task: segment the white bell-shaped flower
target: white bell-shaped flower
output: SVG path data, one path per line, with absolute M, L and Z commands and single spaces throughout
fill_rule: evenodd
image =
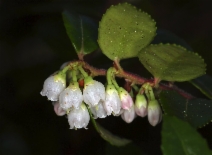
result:
M 54 107 L 54 112 L 55 110 L 56 115 L 61 116 L 65 115 L 66 114 L 66 110 L 65 110 L 60 107 L 59 101 L 53 101 L 52 103 Z
M 133 106 L 128 110 L 124 110 L 124 111 L 121 115 L 122 119 L 127 123 L 131 123 L 134 119 L 136 115 L 135 113 L 134 106 Z
M 95 106 L 90 108 L 91 111 L 95 119 L 100 118 L 104 118 L 108 115 L 107 114 L 103 106 L 103 101 L 100 101 L 99 104 L 98 104 Z
M 112 112 L 115 115 L 119 115 L 121 108 L 121 101 L 120 99 L 117 91 L 113 85 L 107 85 L 106 92 L 106 98 L 104 104 L 105 109 L 107 113 L 107 115 L 111 115 Z
M 79 84 L 77 82 L 73 82 L 63 91 L 62 91 L 59 97 L 59 102 L 61 107 L 65 110 L 67 110 L 73 106 L 75 108 L 79 108 L 83 100 L 82 92 L 81 91 L 79 87 Z
M 76 128 L 75 129 L 79 128 L 83 128 L 88 129 L 86 128 L 90 120 L 89 112 L 88 111 L 85 105 L 84 104 L 83 102 L 80 107 L 81 108 L 75 109 L 77 108 L 72 108 L 71 110 L 68 114 L 68 120 L 70 127 L 70 129 Z
M 87 79 L 86 77 L 84 81 L 83 98 L 85 103 L 89 105 L 89 107 L 92 107 L 97 105 L 100 101 L 100 100 L 105 101 L 105 88 L 103 84 L 97 81 L 92 79 L 91 77 L 87 77 Z
M 144 95 L 142 94 L 138 94 L 136 95 L 135 106 L 135 111 L 138 116 L 145 117 L 147 114 L 147 101 Z
M 51 76 L 46 79 L 43 86 L 43 89 L 40 94 L 43 96 L 47 96 L 48 99 L 52 101 L 57 101 L 59 97 L 59 94 L 65 89 L 66 85 L 65 75 L 61 74 L 57 75 Z
M 114 114 L 116 113 L 112 113 L 114 117 L 115 116 L 120 116 L 125 110 L 121 108 L 119 112 L 120 113 Z
M 118 90 L 120 99 L 121 101 L 121 107 L 126 110 L 128 110 L 132 107 L 133 103 L 132 97 L 130 95 L 124 88 L 120 87 Z
M 162 114 L 160 106 L 157 100 L 151 100 L 150 102 L 149 100 L 148 107 L 148 119 L 149 123 L 153 126 L 156 126 L 162 119 Z

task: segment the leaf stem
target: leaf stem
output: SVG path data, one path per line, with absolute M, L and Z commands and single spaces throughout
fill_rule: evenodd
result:
M 114 62 L 115 66 L 119 72 L 123 72 L 123 68 L 121 66 L 119 62 L 120 60 L 117 58 L 115 58 Z

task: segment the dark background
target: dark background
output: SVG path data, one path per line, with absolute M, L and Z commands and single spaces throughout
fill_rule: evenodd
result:
M 51 74 L 58 69 L 63 62 L 78 59 L 66 33 L 61 16 L 61 11 L 67 6 L 77 12 L 91 17 L 97 21 L 100 21 L 102 15 L 111 4 L 116 4 L 124 1 L 118 0 L 93 0 L 79 1 L 25 0 L 1 0 L 0 3 L 0 155 L 63 155 L 86 154 L 106 154 L 105 146 L 107 145 L 96 132 L 90 122 L 87 130 L 81 129 L 76 131 L 70 130 L 66 117 L 59 117 L 54 114 L 53 107 L 50 101 L 40 95 L 44 80 Z M 212 45 L 212 0 L 178 0 L 174 1 L 162 0 L 128 0 L 128 2 L 133 4 L 150 14 L 157 23 L 158 29 L 163 31 L 169 36 L 171 32 L 180 37 L 182 42 L 186 42 L 194 51 L 199 53 L 204 58 L 207 65 L 207 74 L 212 75 Z M 146 119 L 136 118 L 134 122 L 130 124 L 126 124 L 118 117 L 115 118 L 111 116 L 103 120 L 98 120 L 103 126 L 118 135 L 123 136 L 134 140 L 137 146 L 149 154 L 160 155 L 160 134 L 161 124 L 156 127 L 151 127 L 148 123 Z M 212 129 L 211 124 L 199 130 L 202 135 L 206 138 L 212 149 Z M 92 63 L 102 66 L 97 59 Z M 110 62 L 100 55 L 101 59 L 105 59 L 105 62 Z

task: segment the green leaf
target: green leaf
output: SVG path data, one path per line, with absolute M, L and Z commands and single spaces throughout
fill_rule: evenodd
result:
M 174 91 L 169 91 L 165 90 L 167 91 L 162 91 L 159 96 L 159 100 L 165 113 L 165 114 L 174 115 L 179 118 L 189 123 L 194 127 L 201 127 L 208 123 L 212 120 L 212 112 L 211 114 L 212 108 L 212 100 L 208 100 L 197 98 L 189 99 L 189 100 L 183 97 L 176 92 Z
M 192 52 L 186 51 L 186 49 L 182 47 L 175 45 L 164 44 L 160 44 L 156 45 L 151 45 L 141 50 L 138 56 L 140 61 L 149 72 L 154 75 L 155 78 L 158 78 L 162 80 L 173 81 L 187 81 L 195 78 L 204 74 L 205 74 L 206 66 L 203 59 L 197 54 Z
M 108 142 L 112 145 L 117 146 L 124 146 L 132 142 L 132 141 L 127 139 L 118 137 L 119 136 L 114 135 L 107 130 L 105 129 L 97 123 L 93 117 L 91 112 L 90 109 L 88 109 L 90 116 L 92 122 L 95 128 L 102 138 Z
M 163 155 L 200 155 L 202 154 L 207 155 L 211 155 L 212 153 L 209 149 L 207 145 L 206 140 L 201 137 L 198 132 L 187 123 L 172 116 L 166 115 L 165 114 L 163 118 L 162 135 L 162 143 L 161 148 L 163 152 Z
M 204 94 L 209 98 L 212 99 L 212 79 L 211 77 L 207 75 L 204 75 L 202 76 L 188 82 L 192 83 L 196 88 L 197 88 Z
M 100 22 L 99 27 L 99 31 L 98 42 L 102 51 L 106 56 L 112 60 L 115 60 L 116 58 L 121 59 L 136 57 L 139 51 L 150 43 L 155 35 L 156 28 L 155 23 L 148 14 L 139 10 L 127 3 L 123 3 L 115 6 L 111 6 L 103 16 Z
M 89 18 L 84 16 L 68 12 L 70 11 L 65 10 L 62 14 L 64 23 L 66 30 L 67 33 L 77 53 L 83 55 L 88 54 L 92 52 L 98 48 L 97 39 L 97 27 L 96 23 Z

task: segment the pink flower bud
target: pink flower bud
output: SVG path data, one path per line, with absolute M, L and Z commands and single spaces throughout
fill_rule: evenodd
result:
M 121 99 L 121 107 L 126 110 L 128 110 L 132 107 L 133 103 L 132 97 L 130 95 L 124 88 L 120 87 L 118 90 L 120 99 Z
M 106 92 L 106 98 L 104 104 L 105 109 L 107 113 L 107 115 L 111 115 L 112 112 L 115 115 L 119 114 L 121 107 L 121 101 L 120 99 L 117 91 L 113 85 L 107 85 Z
M 100 100 L 99 104 L 98 104 L 95 106 L 90 108 L 91 111 L 95 119 L 100 118 L 104 118 L 108 115 L 107 114 L 103 106 L 103 102 L 101 101 Z
M 84 86 L 83 95 L 84 102 L 90 106 L 88 107 L 92 107 L 96 105 L 101 101 L 99 100 L 105 101 L 105 88 L 103 84 L 95 80 L 91 79 L 85 79 L 85 81 L 83 82 L 85 82 Z
M 151 100 L 150 102 L 149 100 L 148 109 L 148 119 L 149 123 L 153 126 L 156 126 L 162 119 L 162 114 L 160 106 L 157 100 Z
M 65 110 L 67 110 L 73 106 L 75 108 L 79 108 L 83 100 L 82 92 L 81 91 L 77 82 L 75 82 L 71 83 L 64 91 L 62 91 L 59 97 L 59 102 L 61 107 Z
M 137 94 L 135 102 L 135 110 L 136 114 L 142 117 L 145 117 L 147 114 L 147 101 L 144 95 L 143 94 L 141 95 L 142 94 Z
M 59 97 L 59 95 L 65 88 L 65 83 L 66 83 L 65 79 L 65 75 L 53 75 L 55 76 L 51 76 L 46 79 L 43 86 L 43 89 L 40 94 L 43 96 L 47 96 L 48 99 L 52 101 L 57 101 Z
M 128 110 L 124 110 L 124 111 L 121 115 L 122 119 L 127 123 L 131 123 L 134 119 L 136 115 L 135 114 L 134 106 L 133 106 Z
M 63 110 L 60 106 L 58 101 L 56 101 L 52 102 L 52 103 L 54 107 L 54 110 L 56 114 L 56 115 L 61 116 L 65 115 L 66 114 L 66 110 Z
M 70 127 L 70 129 L 76 128 L 74 129 L 81 128 L 85 128 L 85 130 L 90 120 L 90 117 L 87 109 L 85 105 L 83 104 L 85 103 L 82 103 L 79 109 L 74 109 L 76 108 L 71 109 L 71 110 L 68 115 L 68 120 Z

